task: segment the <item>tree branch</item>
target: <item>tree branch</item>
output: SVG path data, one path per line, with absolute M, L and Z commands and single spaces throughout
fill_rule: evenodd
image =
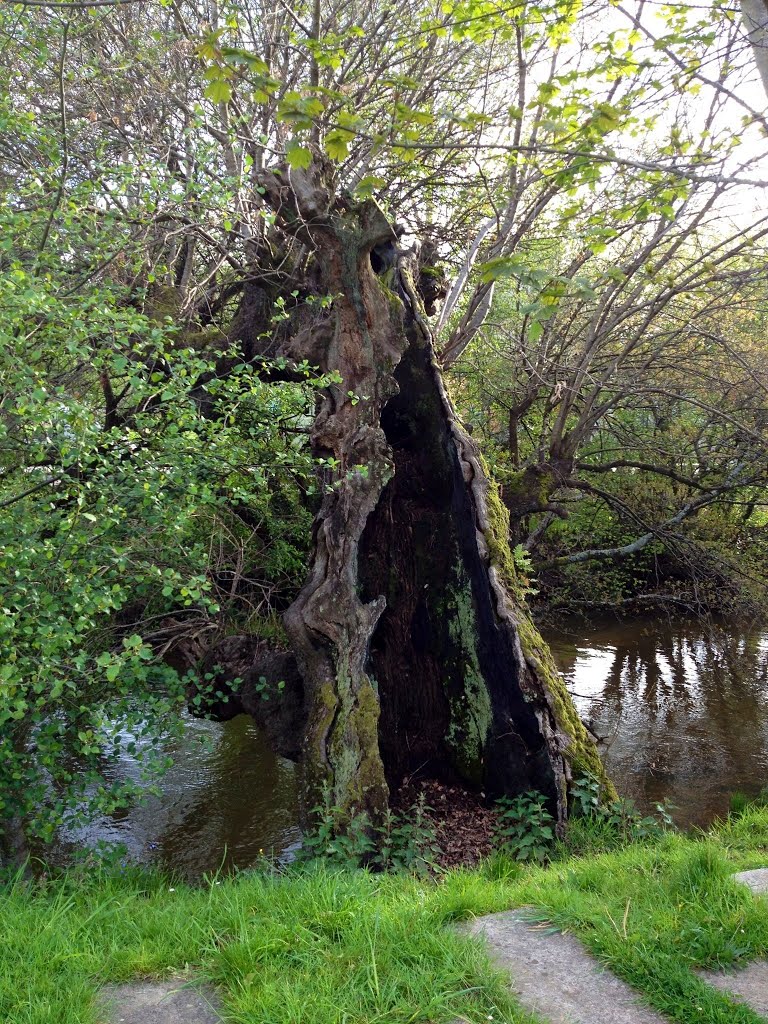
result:
M 66 100 L 64 84 L 64 69 L 68 42 L 69 22 L 64 22 L 61 51 L 58 73 L 58 87 L 60 111 L 61 138 L 62 148 L 62 161 L 59 184 L 38 250 L 38 256 L 44 252 L 48 240 L 55 216 L 63 196 L 69 164 L 69 153 L 66 110 Z
M 73 0 L 69 2 L 65 0 L 13 0 L 14 4 L 21 7 L 39 7 L 53 9 L 62 9 L 83 10 L 95 7 L 108 7 L 145 2 L 145 0 Z

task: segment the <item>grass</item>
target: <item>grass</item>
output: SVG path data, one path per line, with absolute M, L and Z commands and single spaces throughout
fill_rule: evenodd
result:
M 93 996 L 100 984 L 142 976 L 180 976 L 187 970 L 220 986 L 227 1020 L 241 1024 L 444 1024 L 454 1021 L 530 1024 L 535 1019 L 519 1009 L 479 944 L 445 926 L 474 915 L 527 904 L 539 917 L 577 933 L 592 951 L 644 994 L 647 1001 L 679 1024 L 755 1024 L 762 1018 L 701 982 L 690 968 L 737 964 L 768 954 L 768 919 L 765 904 L 729 878 L 732 870 L 768 864 L 768 808 L 749 808 L 701 837 L 670 834 L 657 841 L 560 860 L 548 868 L 522 868 L 498 855 L 480 870 L 451 873 L 435 884 L 406 877 L 330 871 L 322 867 L 281 874 L 254 872 L 192 888 L 146 872 L 72 874 L 58 880 L 32 883 L 17 877 L 0 890 L 0 1020 L 15 1024 L 96 1024 Z M 585 829 L 580 840 L 593 851 L 608 840 Z

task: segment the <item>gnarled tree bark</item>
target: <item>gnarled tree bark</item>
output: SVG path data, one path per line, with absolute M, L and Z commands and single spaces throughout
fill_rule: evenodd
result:
M 507 543 L 508 519 L 474 444 L 459 423 L 441 377 L 409 261 L 398 249 L 396 233 L 376 203 L 336 196 L 330 166 L 318 156 L 307 170 L 280 168 L 264 174 L 261 185 L 282 229 L 307 248 L 317 296 L 333 296 L 331 308 L 306 303 L 283 340 L 282 354 L 339 375 L 319 406 L 311 435 L 315 453 L 327 460 L 325 492 L 314 526 L 314 542 L 307 582 L 285 616 L 285 624 L 304 683 L 306 722 L 302 760 L 308 806 L 323 786 L 346 815 L 364 810 L 376 817 L 386 808 L 390 789 L 415 772 L 462 780 L 494 796 L 535 789 L 546 793 L 561 822 L 567 814 L 567 786 L 574 763 L 598 776 L 603 770 L 548 654 L 528 618 Z

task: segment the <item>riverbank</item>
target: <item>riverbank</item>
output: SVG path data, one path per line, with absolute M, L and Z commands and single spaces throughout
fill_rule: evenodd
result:
M 768 917 L 763 904 L 729 878 L 732 871 L 768 864 L 768 809 L 750 809 L 703 834 L 674 834 L 597 856 L 567 856 L 547 868 L 522 867 L 496 856 L 475 870 L 450 872 L 436 881 L 314 868 L 284 872 L 254 871 L 192 887 L 158 873 L 131 869 L 116 873 L 85 871 L 36 882 L 9 880 L 0 893 L 3 942 L 0 948 L 0 1019 L 19 1024 L 97 1024 L 94 996 L 102 985 L 138 977 L 194 976 L 214 984 L 222 995 L 224 1019 L 275 1024 L 404 1024 L 408 1022 L 528 1022 L 480 944 L 446 927 L 455 921 L 520 906 L 533 907 L 540 918 L 576 933 L 588 948 L 643 994 L 650 1004 L 680 1024 L 754 1024 L 761 1019 L 697 978 L 690 968 L 736 964 L 768 954 Z

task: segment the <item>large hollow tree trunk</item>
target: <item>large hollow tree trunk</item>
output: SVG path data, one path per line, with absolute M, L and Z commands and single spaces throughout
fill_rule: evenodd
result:
M 601 764 L 519 595 L 507 540 L 508 519 L 474 445 L 458 421 L 434 359 L 430 334 L 390 224 L 376 204 L 335 200 L 328 167 L 318 159 L 307 171 L 273 172 L 263 184 L 283 227 L 314 252 L 318 294 L 334 296 L 331 310 L 296 327 L 285 345 L 286 354 L 337 373 L 341 382 L 329 389 L 317 414 L 312 437 L 315 452 L 329 461 L 326 490 L 316 521 L 308 580 L 284 620 L 304 682 L 307 718 L 303 757 L 306 802 L 309 806 L 324 786 L 345 815 L 364 810 L 376 817 L 387 807 L 390 789 L 415 772 L 462 781 L 495 796 L 536 789 L 547 795 L 561 822 L 567 814 L 567 783 L 575 763 L 580 771 L 602 776 Z

